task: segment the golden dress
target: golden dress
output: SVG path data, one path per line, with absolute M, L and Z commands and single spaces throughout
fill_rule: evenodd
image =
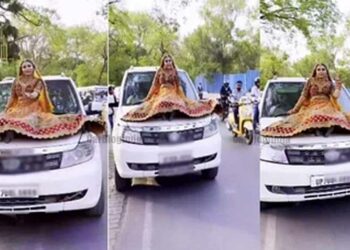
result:
M 47 88 L 44 82 L 39 78 L 35 78 L 27 83 L 22 82 L 17 78 L 13 84 L 11 96 L 3 113 L 0 114 L 0 133 L 11 131 L 34 138 L 41 139 L 55 138 L 67 135 L 71 135 L 76 133 L 81 129 L 85 122 L 89 121 L 86 117 L 81 114 L 74 114 L 56 115 L 52 113 L 53 107 L 49 98 Z M 37 93 L 37 97 L 35 98 L 28 96 L 33 93 Z
M 327 128 L 334 127 L 332 126 L 340 127 L 350 132 L 350 115 L 342 112 L 337 100 L 342 89 L 334 86 L 331 81 L 321 78 L 312 77 L 305 85 L 300 98 L 295 107 L 297 113 L 289 115 L 281 121 L 274 123 L 261 131 L 261 135 L 273 137 L 290 137 L 310 129 Z
M 128 121 L 145 121 L 159 114 L 177 111 L 188 117 L 201 117 L 213 113 L 218 103 L 214 100 L 198 101 L 192 100 L 186 97 L 180 84 L 179 81 L 176 69 L 166 70 L 160 67 L 155 76 L 150 91 L 142 104 L 138 107 L 132 110 L 125 115 L 121 120 Z

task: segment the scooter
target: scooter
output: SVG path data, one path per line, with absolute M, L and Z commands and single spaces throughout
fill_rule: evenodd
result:
M 248 96 L 242 96 L 239 101 L 232 101 L 232 107 L 234 107 L 234 105 L 238 106 L 239 110 L 239 122 L 238 126 L 235 122 L 233 111 L 232 110 L 228 116 L 228 120 L 226 123 L 226 125 L 228 129 L 232 133 L 233 137 L 243 137 L 248 145 L 251 145 L 253 141 L 254 136 L 253 129 L 253 103 L 252 99 Z

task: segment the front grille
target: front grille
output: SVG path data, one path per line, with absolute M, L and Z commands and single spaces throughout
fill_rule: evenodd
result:
M 288 160 L 290 164 L 299 165 L 329 165 L 350 162 L 350 148 L 345 148 L 343 149 L 338 149 L 316 150 L 301 150 L 287 149 L 285 152 L 287 156 Z
M 331 192 L 343 190 L 350 189 L 350 183 L 344 183 L 346 184 L 341 184 L 322 186 L 318 187 L 304 186 L 293 186 L 289 187 L 283 186 L 276 186 L 266 185 L 266 187 L 270 192 L 278 194 L 291 194 L 289 195 L 298 194 L 315 194 L 327 192 Z
M 141 132 L 141 135 L 143 142 L 144 145 L 156 145 L 173 144 L 177 144 L 189 142 L 197 140 L 201 140 L 203 137 L 204 128 L 194 128 L 196 129 L 191 129 L 182 131 L 160 132 Z
M 217 157 L 217 153 L 210 155 L 193 159 L 191 162 L 181 162 L 173 163 L 172 162 L 171 167 L 174 167 L 191 164 L 194 165 L 201 164 L 212 161 Z M 152 171 L 159 170 L 160 163 L 149 163 L 145 164 L 139 163 L 127 163 L 130 169 L 135 170 L 147 171 Z
M 81 199 L 86 195 L 87 191 L 88 190 L 85 190 L 81 191 L 56 195 L 48 195 L 40 196 L 36 198 L 0 198 L 0 207 L 17 206 L 41 205 L 53 203 L 66 202 Z M 0 208 L 0 212 L 1 211 L 7 210 L 4 208 Z
M 40 155 L 30 156 L 6 157 L 0 158 L 0 174 L 10 174 L 29 173 L 50 170 L 59 169 L 61 164 L 62 158 L 62 153 L 53 153 L 51 154 Z

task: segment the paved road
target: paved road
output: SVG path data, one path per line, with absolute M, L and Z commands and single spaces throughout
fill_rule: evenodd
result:
M 260 248 L 260 240 L 258 190 L 258 162 L 259 148 L 257 144 L 249 146 L 241 142 L 235 142 L 222 123 L 221 130 L 223 141 L 223 152 L 221 169 L 216 180 L 212 182 L 204 181 L 197 175 L 173 178 L 160 187 L 140 185 L 134 187 L 132 191 L 127 193 L 124 209 L 121 220 L 114 219 L 122 223 L 120 230 L 110 232 L 110 240 L 117 239 L 116 243 L 111 244 L 114 250 L 120 249 L 127 250 L 231 250 L 252 250 Z M 110 206 L 110 213 L 114 208 Z
M 261 214 L 261 236 L 263 246 L 262 250 L 308 250 L 312 249 L 323 250 L 346 250 L 350 249 L 350 239 L 349 235 L 350 229 L 350 198 L 342 198 L 342 199 L 318 201 L 296 204 L 282 205 L 265 210 Z
M 0 216 L 0 250 L 82 250 L 100 250 L 107 249 L 107 212 L 100 218 L 93 218 L 84 216 L 77 212 L 68 212 L 70 213 L 50 214 L 43 214 L 29 215 L 17 217 Z M 103 157 L 102 163 L 104 167 L 105 177 L 107 174 L 107 157 Z M 105 155 L 107 152 L 107 144 L 103 143 L 100 148 Z

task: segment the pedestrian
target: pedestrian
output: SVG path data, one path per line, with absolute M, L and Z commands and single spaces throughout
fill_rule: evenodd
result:
M 109 86 L 108 89 L 108 103 L 109 111 L 108 113 L 109 121 L 111 129 L 112 131 L 114 124 L 114 116 L 115 112 L 114 108 L 117 107 L 118 107 L 119 104 L 115 94 L 114 91 L 114 86 Z

